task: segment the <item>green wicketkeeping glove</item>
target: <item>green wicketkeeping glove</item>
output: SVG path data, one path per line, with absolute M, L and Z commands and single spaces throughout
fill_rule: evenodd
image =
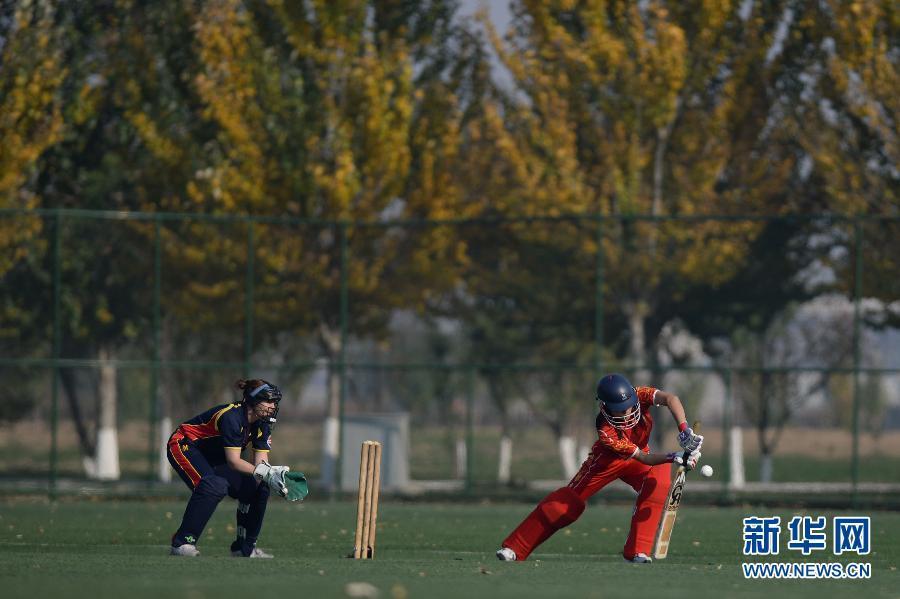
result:
M 284 475 L 284 483 L 287 489 L 286 499 L 290 501 L 302 501 L 308 495 L 309 491 L 306 476 L 300 472 L 286 472 Z

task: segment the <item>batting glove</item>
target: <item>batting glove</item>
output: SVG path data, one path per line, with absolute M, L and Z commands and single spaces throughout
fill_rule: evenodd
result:
M 696 468 L 701 456 L 701 452 L 697 450 L 689 452 L 668 454 L 671 456 L 674 463 L 684 466 L 686 470 L 692 470 Z
M 688 451 L 694 451 L 699 450 L 702 444 L 704 437 L 701 435 L 694 433 L 690 427 L 686 427 L 685 429 L 679 432 L 678 437 L 679 443 L 682 448 Z
M 291 469 L 286 466 L 271 466 L 265 461 L 263 461 L 254 468 L 254 477 L 259 481 L 265 483 L 275 492 L 282 497 L 286 497 L 288 493 L 288 489 L 285 480 L 285 474 Z

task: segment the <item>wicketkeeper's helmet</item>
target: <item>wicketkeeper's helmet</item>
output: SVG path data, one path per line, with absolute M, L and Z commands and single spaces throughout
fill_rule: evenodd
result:
M 640 405 L 635 388 L 622 374 L 610 374 L 603 377 L 599 382 L 597 386 L 596 398 L 599 403 L 600 411 L 606 420 L 615 428 L 624 430 L 632 428 L 640 421 L 641 415 Z
M 255 406 L 262 402 L 275 402 L 275 407 L 274 409 L 265 420 L 272 426 L 276 422 L 279 404 L 282 398 L 281 390 L 276 386 L 263 380 L 262 384 L 252 389 L 248 387 L 243 389 L 243 402 L 250 406 Z

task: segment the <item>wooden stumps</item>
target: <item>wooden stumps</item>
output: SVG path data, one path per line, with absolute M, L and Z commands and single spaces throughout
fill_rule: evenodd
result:
M 381 451 L 381 443 L 373 441 L 366 441 L 361 445 L 357 522 L 353 555 L 355 559 L 370 559 L 374 558 L 380 482 Z

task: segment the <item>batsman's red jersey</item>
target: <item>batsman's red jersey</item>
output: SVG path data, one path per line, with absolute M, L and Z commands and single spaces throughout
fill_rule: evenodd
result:
M 633 428 L 624 430 L 617 429 L 607 422 L 601 413 L 597 415 L 596 422 L 598 437 L 585 461 L 579 471 L 568 485 L 585 499 L 613 480 L 621 477 L 625 472 L 632 456 L 638 451 L 647 451 L 653 420 L 650 411 L 657 389 L 652 387 L 636 387 L 641 410 L 641 419 Z

